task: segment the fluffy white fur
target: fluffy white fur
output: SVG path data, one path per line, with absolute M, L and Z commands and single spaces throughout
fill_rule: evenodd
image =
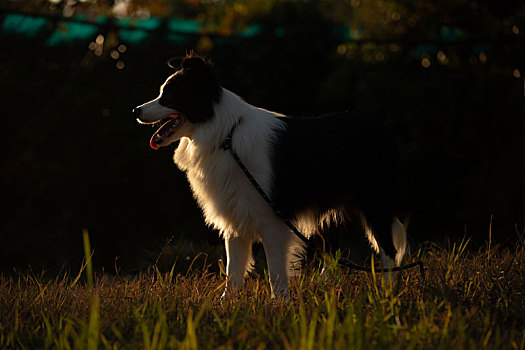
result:
M 185 171 L 195 197 L 204 214 L 207 224 L 220 231 L 226 242 L 227 264 L 227 273 L 230 279 L 227 288 L 226 294 L 242 285 L 244 276 L 251 268 L 253 260 L 251 254 L 252 242 L 262 241 L 266 253 L 272 291 L 277 294 L 286 291 L 288 278 L 293 271 L 293 259 L 302 249 L 301 242 L 274 213 L 246 177 L 230 153 L 225 151 L 219 147 L 227 136 L 231 128 L 241 117 L 249 115 L 237 127 L 231 145 L 264 191 L 269 194 L 272 177 L 270 157 L 275 131 L 285 127 L 275 113 L 250 105 L 228 90 L 223 89 L 221 100 L 215 107 L 215 117 L 210 121 L 196 128 L 191 138 L 183 137 L 174 154 L 174 161 L 181 170 Z

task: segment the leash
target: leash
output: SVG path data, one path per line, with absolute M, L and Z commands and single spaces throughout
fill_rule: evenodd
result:
M 309 241 L 284 215 L 267 195 L 259 184 L 244 164 L 232 146 L 232 138 L 236 128 L 242 123 L 243 119 L 241 117 L 231 128 L 227 136 L 221 144 L 220 147 L 222 150 L 229 151 L 247 178 L 261 196 L 274 212 L 299 239 L 307 245 L 308 245 Z M 338 263 L 348 269 L 367 272 L 371 273 L 375 271 L 380 273 L 385 272 L 390 272 L 401 271 L 419 266 L 418 267 L 423 280 L 426 278 L 423 263 L 419 261 L 397 267 L 390 268 L 386 269 L 382 268 L 374 268 L 361 266 L 347 259 L 339 258 Z

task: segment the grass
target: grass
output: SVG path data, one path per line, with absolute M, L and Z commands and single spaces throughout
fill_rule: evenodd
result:
M 271 300 L 265 276 L 254 274 L 247 279 L 245 288 L 233 299 L 221 302 L 220 297 L 225 281 L 224 275 L 213 272 L 206 266 L 181 274 L 172 269 L 165 273 L 155 269 L 127 278 L 91 272 L 89 255 L 78 276 L 61 276 L 50 278 L 32 273 L 0 276 L 0 348 L 119 349 L 161 349 L 166 348 L 199 349 L 205 348 L 308 349 L 525 349 L 525 250 L 523 244 L 505 248 L 490 246 L 474 251 L 468 249 L 468 241 L 443 246 L 431 245 L 417 253 L 426 266 L 427 280 L 422 280 L 416 269 L 397 274 L 392 285 L 383 287 L 377 275 L 342 270 L 333 260 L 328 262 L 326 275 L 322 278 L 315 266 L 306 267 L 302 275 L 291 282 L 291 301 Z

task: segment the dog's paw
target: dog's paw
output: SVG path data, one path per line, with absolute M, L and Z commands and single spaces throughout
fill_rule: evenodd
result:
M 231 300 L 237 293 L 236 289 L 227 287 L 222 294 L 220 300 L 221 298 L 221 301 Z
M 226 300 L 230 298 L 231 294 L 228 290 L 224 290 L 224 291 L 221 296 L 220 298 L 222 302 L 223 301 Z
M 276 291 L 271 293 L 271 299 L 275 301 L 281 301 L 286 302 L 290 301 L 290 294 L 288 289 L 282 289 L 278 291 Z

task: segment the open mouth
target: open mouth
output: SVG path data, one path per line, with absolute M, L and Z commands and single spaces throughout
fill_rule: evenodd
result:
M 165 146 L 171 143 L 171 138 L 184 122 L 186 120 L 182 114 L 171 114 L 158 122 L 163 123 L 161 127 L 154 133 L 150 140 L 150 147 L 156 150 L 162 146 Z

